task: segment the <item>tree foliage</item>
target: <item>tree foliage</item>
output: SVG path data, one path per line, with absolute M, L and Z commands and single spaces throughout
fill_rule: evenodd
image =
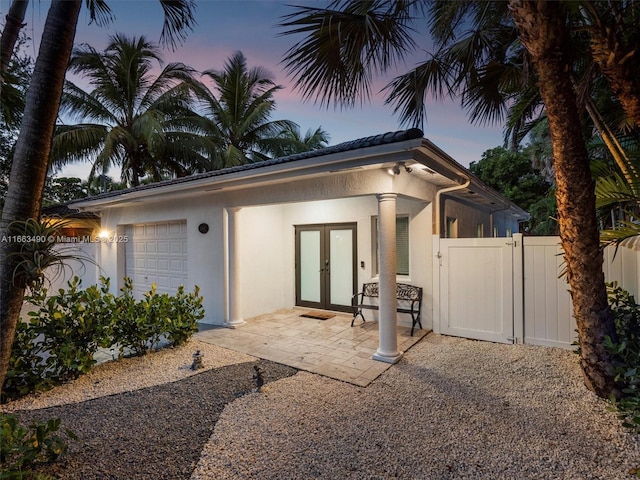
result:
M 526 227 L 528 233 L 543 235 L 557 234 L 557 222 L 555 218 L 555 201 L 551 184 L 545 180 L 539 171 L 533 168 L 527 149 L 514 152 L 501 147 L 496 147 L 484 152 L 481 159 L 476 162 L 471 162 L 469 169 L 485 183 L 531 214 L 531 218 Z
M 102 53 L 87 45 L 75 48 L 69 64 L 70 71 L 89 79 L 90 92 L 86 92 L 71 82 L 66 83 L 60 111 L 82 122 L 75 125 L 58 125 L 54 139 L 52 157 L 55 166 L 62 166 L 70 162 L 87 161 L 93 163 L 91 177 L 104 173 L 114 166 L 120 167 L 123 181 L 135 187 L 145 175 L 158 182 L 167 176 L 181 176 L 205 169 L 206 140 L 197 133 L 201 125 L 201 119 L 192 109 L 194 89 L 199 85 L 194 79 L 194 70 L 181 63 L 163 64 L 158 46 L 142 37 L 132 38 L 117 33 Z

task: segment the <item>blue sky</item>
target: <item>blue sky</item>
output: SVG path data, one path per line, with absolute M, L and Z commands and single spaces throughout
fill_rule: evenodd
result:
M 274 119 L 288 119 L 297 122 L 303 131 L 320 126 L 330 134 L 332 144 L 403 128 L 388 106 L 384 106 L 384 96 L 377 92 L 394 77 L 394 71 L 376 81 L 370 101 L 351 109 L 338 109 L 322 107 L 311 102 L 303 102 L 298 92 L 293 89 L 281 63 L 285 51 L 295 43 L 295 37 L 277 35 L 283 31 L 276 27 L 282 16 L 293 11 L 287 4 L 300 4 L 301 0 L 197 0 L 197 24 L 184 42 L 173 51 L 165 50 L 164 61 L 180 61 L 199 70 L 222 69 L 225 61 L 234 51 L 241 50 L 247 59 L 248 65 L 265 67 L 272 75 L 276 83 L 286 87 L 276 95 L 277 107 Z M 502 125 L 476 126 L 469 124 L 465 113 L 455 101 L 439 102 L 429 101 L 427 111 L 428 118 L 424 126 L 425 136 L 463 165 L 480 158 L 483 151 L 502 144 Z M 81 12 L 75 43 L 87 43 L 100 50 L 106 45 L 110 35 L 120 32 L 130 35 L 144 35 L 155 42 L 159 39 L 162 23 L 162 10 L 156 0 L 109 0 L 109 4 L 116 18 L 109 26 L 101 27 L 89 23 L 88 12 L 84 6 Z M 49 6 L 48 1 L 32 1 L 26 18 L 28 34 L 38 42 Z M 397 72 L 405 71 L 424 57 L 424 52 L 418 51 L 402 65 L 397 66 Z M 69 166 L 62 175 L 86 177 L 87 166 Z M 427 35 L 416 33 L 416 40 L 422 49 L 429 48 Z M 5 15 L 10 0 L 0 0 L 0 14 Z M 303 2 L 320 6 L 327 2 Z

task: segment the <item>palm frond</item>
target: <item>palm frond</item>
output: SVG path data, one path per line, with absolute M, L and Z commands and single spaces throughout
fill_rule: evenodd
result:
M 410 71 L 397 77 L 382 90 L 389 92 L 384 103 L 393 105 L 393 113 L 400 113 L 400 123 L 421 127 L 426 116 L 425 98 L 429 92 L 437 99 L 441 99 L 447 96 L 452 96 L 453 92 L 452 72 L 449 61 L 440 56 L 433 56 Z
M 295 12 L 286 16 L 279 26 L 287 30 L 280 35 L 304 35 L 305 37 L 286 52 L 283 61 L 287 72 L 294 80 L 294 85 L 301 93 L 304 99 L 312 99 L 322 105 L 353 105 L 359 100 L 369 100 L 373 73 L 384 72 L 398 61 L 404 58 L 405 54 L 415 48 L 412 33 L 410 12 L 414 2 L 400 2 L 347 0 L 336 4 L 336 9 L 298 6 Z
M 195 11 L 196 5 L 194 0 L 160 0 L 164 13 L 164 21 L 160 39 L 161 43 L 175 50 L 176 44 L 185 40 L 187 34 L 187 30 L 193 30 L 193 26 L 197 24 L 195 17 Z

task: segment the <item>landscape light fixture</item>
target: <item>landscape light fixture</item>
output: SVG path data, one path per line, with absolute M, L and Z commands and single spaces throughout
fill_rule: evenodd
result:
M 397 162 L 392 168 L 389 173 L 391 173 L 395 175 L 399 175 L 403 169 L 408 173 L 412 173 L 412 168 L 408 166 L 405 165 L 405 162 Z

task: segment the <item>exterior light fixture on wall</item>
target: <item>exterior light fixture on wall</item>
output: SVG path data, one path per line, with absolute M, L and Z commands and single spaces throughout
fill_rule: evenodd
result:
M 199 223 L 198 229 L 200 233 L 205 234 L 209 231 L 209 225 L 206 223 L 201 223 L 200 225 Z
M 412 173 L 412 168 L 408 166 L 405 165 L 405 162 L 397 162 L 389 171 L 389 173 L 394 175 L 398 175 L 401 173 L 402 169 L 408 173 Z
M 103 240 L 109 237 L 109 232 L 106 230 L 101 230 L 98 235 L 98 238 L 102 240 Z

